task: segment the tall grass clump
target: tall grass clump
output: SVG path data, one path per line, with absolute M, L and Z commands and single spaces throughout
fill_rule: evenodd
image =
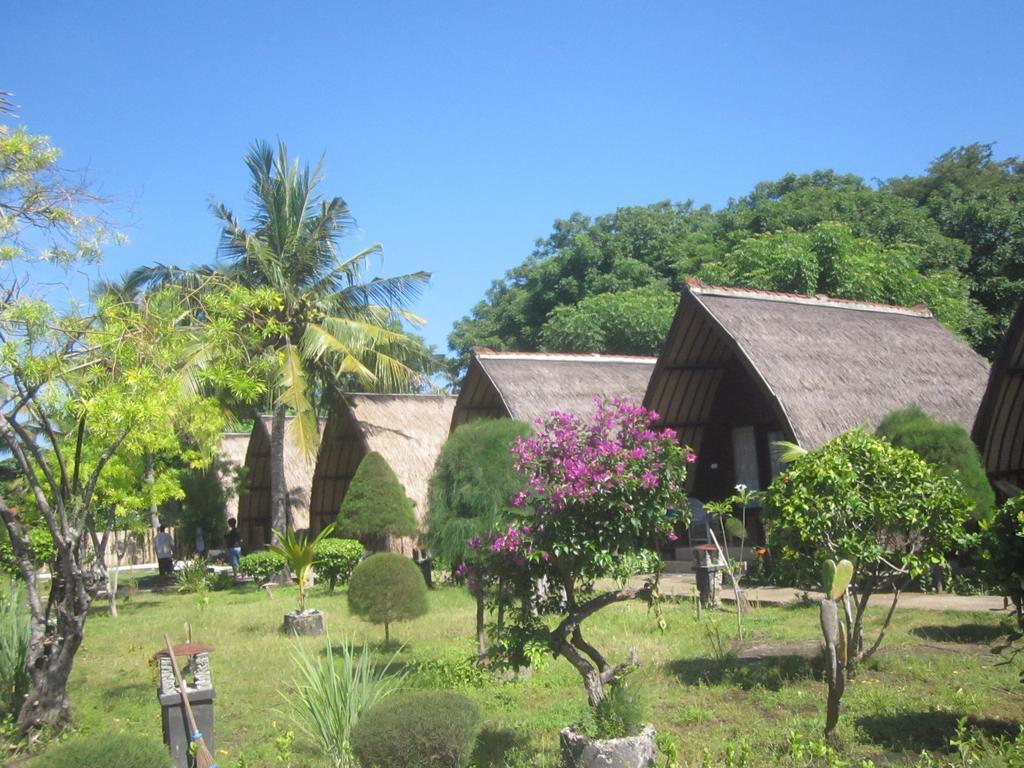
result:
M 333 648 L 328 637 L 324 659 L 316 659 L 297 643 L 293 657 L 296 668 L 292 691 L 284 696 L 291 708 L 291 714 L 296 726 L 313 740 L 334 768 L 351 768 L 356 765 L 351 748 L 351 733 L 360 716 L 374 704 L 400 688 L 405 681 L 405 674 L 392 672 L 395 655 L 382 665 L 374 663 L 365 640 L 360 650 L 344 636 L 338 646 Z
M 0 721 L 9 718 L 16 718 L 30 681 L 26 660 L 30 638 L 29 612 L 21 588 L 16 581 L 10 580 L 0 586 Z

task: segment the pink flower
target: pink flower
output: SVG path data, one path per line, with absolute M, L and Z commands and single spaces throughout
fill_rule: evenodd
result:
M 685 457 L 686 461 L 691 464 L 696 462 L 697 456 L 693 451 L 687 451 Z

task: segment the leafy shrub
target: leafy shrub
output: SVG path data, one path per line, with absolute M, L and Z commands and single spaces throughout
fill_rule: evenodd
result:
M 973 508 L 959 484 L 943 475 L 909 449 L 897 448 L 856 428 L 795 459 L 772 483 L 765 495 L 765 516 L 774 550 L 787 563 L 813 575 L 826 559 L 847 559 L 856 564 L 852 584 L 857 595 L 850 659 L 855 664 L 870 655 L 877 646 L 864 647 L 863 619 L 869 595 L 888 589 L 901 590 L 909 580 L 945 562 L 945 556 L 970 540 L 963 527 Z M 881 635 L 893 615 L 888 613 Z
M 19 584 L 13 580 L 0 588 L 0 720 L 6 717 L 16 718 L 30 682 L 29 672 L 26 663 L 30 633 L 29 614 L 24 595 Z
M 54 746 L 28 764 L 30 768 L 82 768 L 86 766 L 116 765 L 120 768 L 173 768 L 173 763 L 166 747 L 160 740 L 153 737 L 133 734 L 104 732 L 87 736 L 75 737 Z
M 371 708 L 359 721 L 353 730 L 352 748 L 364 768 L 462 768 L 467 765 L 474 742 L 480 715 L 476 704 L 462 694 L 442 691 L 416 691 L 392 696 Z
M 34 565 L 41 566 L 51 561 L 56 555 L 56 549 L 51 534 L 45 526 L 30 528 L 28 532 L 28 542 Z M 0 571 L 16 576 L 20 578 L 21 574 L 14 554 L 9 535 L 5 527 L 0 527 Z
M 175 576 L 177 591 L 184 594 L 191 593 L 202 593 L 211 589 L 212 583 L 212 575 L 209 571 L 209 561 L 204 557 L 199 557 L 183 562 L 180 568 L 176 571 Z
M 348 592 L 348 604 L 352 613 L 370 622 L 385 625 L 385 642 L 390 642 L 389 625 L 393 622 L 417 618 L 427 612 L 427 589 L 421 570 L 412 560 L 394 553 L 378 553 L 362 561 L 353 572 Z
M 285 560 L 280 554 L 267 550 L 250 553 L 240 558 L 239 569 L 242 574 L 251 577 L 257 584 L 262 584 L 270 580 L 285 568 Z
M 404 488 L 391 468 L 380 454 L 371 451 L 360 462 L 342 502 L 336 523 L 338 533 L 343 537 L 360 539 L 369 549 L 382 550 L 387 537 L 403 537 L 415 535 L 419 529 L 413 512 L 414 502 L 408 497 Z
M 473 689 L 485 686 L 491 681 L 491 676 L 487 671 L 477 664 L 475 658 L 462 658 L 454 659 L 431 659 L 415 663 L 413 685 L 417 688 L 433 690 L 444 689 Z
M 586 725 L 584 729 L 592 737 L 600 739 L 614 739 L 637 735 L 642 731 L 645 721 L 645 708 L 637 687 L 629 685 L 625 679 L 621 679 L 609 687 L 604 698 L 592 712 L 591 722 Z
M 942 475 L 958 480 L 969 497 L 973 500 L 975 517 L 982 519 L 988 518 L 995 503 L 995 497 L 982 463 L 979 451 L 964 428 L 956 423 L 935 421 L 917 406 L 892 412 L 883 419 L 876 430 L 876 435 L 886 438 L 894 446 L 911 449 L 927 462 L 935 466 Z
M 996 510 L 991 520 L 984 526 L 980 549 L 982 557 L 982 572 L 988 584 L 998 591 L 1009 596 L 1013 602 L 1019 629 L 1024 630 L 1024 496 L 1018 496 L 1008 500 Z
M 228 589 L 234 586 L 236 582 L 233 574 L 222 572 L 220 573 L 213 573 L 209 575 L 208 583 L 212 591 L 220 591 Z
M 293 657 L 297 670 L 293 683 L 293 692 L 286 695 L 296 726 L 312 739 L 335 768 L 348 768 L 352 765 L 351 730 L 365 711 L 401 686 L 405 675 L 391 673 L 393 659 L 382 665 L 374 662 L 365 641 L 360 651 L 345 637 L 335 649 L 328 639 L 324 656 L 321 660 L 311 656 L 297 643 Z
M 333 592 L 338 583 L 347 583 L 353 571 L 360 561 L 365 551 L 364 547 L 359 541 L 352 539 L 343 539 L 329 538 L 321 540 L 314 545 L 314 554 L 313 568 L 318 579 L 328 582 L 328 590 Z
M 280 531 L 274 531 L 277 542 L 270 545 L 270 550 L 283 558 L 286 566 L 294 577 L 298 588 L 298 610 L 301 614 L 305 609 L 306 585 L 311 577 L 315 558 L 315 549 L 317 544 L 330 536 L 334 528 L 333 524 L 329 524 L 311 541 L 305 533 L 298 533 L 292 530 Z

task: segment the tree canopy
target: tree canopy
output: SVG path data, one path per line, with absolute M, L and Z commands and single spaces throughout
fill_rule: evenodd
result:
M 622 208 L 593 218 L 578 213 L 556 222 L 550 235 L 538 241 L 531 255 L 493 284 L 469 315 L 456 323 L 448 339 L 458 367 L 466 364 L 471 346 L 485 346 L 500 350 L 657 353 L 656 334 L 670 323 L 669 297 L 676 297 L 687 275 L 717 283 L 893 303 L 927 305 L 939 319 L 984 354 L 992 354 L 1024 292 L 1024 237 L 1019 222 L 1024 212 L 1024 164 L 1016 157 L 995 161 L 991 145 L 977 144 L 954 149 L 938 158 L 922 176 L 870 184 L 858 176 L 825 170 L 763 182 L 719 210 L 686 202 Z

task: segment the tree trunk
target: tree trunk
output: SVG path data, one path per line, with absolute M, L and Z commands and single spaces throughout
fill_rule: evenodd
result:
M 601 679 L 600 671 L 594 670 L 584 675 L 584 683 L 587 693 L 588 699 L 588 703 L 592 709 L 596 709 L 601 703 L 605 696 L 604 686 Z
M 51 590 L 56 590 L 56 596 L 50 603 L 56 615 L 52 624 L 47 621 L 47 616 L 33 611 L 31 639 L 26 661 L 30 671 L 30 686 L 16 723 L 18 732 L 24 735 L 43 727 L 59 727 L 70 719 L 70 706 L 67 694 L 67 684 L 74 658 L 81 644 L 88 610 L 99 588 L 106 580 L 106 574 L 84 569 L 77 563 L 58 562 L 54 570 Z
M 155 483 L 155 464 L 154 457 L 152 453 L 147 452 L 145 456 L 145 475 L 144 479 L 147 486 L 151 488 Z M 155 534 L 160 525 L 159 510 L 157 503 L 151 503 L 149 509 L 150 524 Z
M 390 645 L 389 622 L 384 622 L 385 634 L 385 645 L 386 647 Z
M 486 651 L 484 611 L 485 607 L 483 591 L 479 591 L 476 596 L 476 627 L 478 651 L 478 656 L 481 660 L 485 657 Z
M 271 505 L 271 527 L 273 531 L 285 531 L 289 526 L 287 503 L 287 491 L 285 473 L 284 448 L 285 442 L 286 410 L 285 405 L 276 405 L 273 414 L 270 439 Z M 277 543 L 277 535 L 272 533 L 271 542 Z

